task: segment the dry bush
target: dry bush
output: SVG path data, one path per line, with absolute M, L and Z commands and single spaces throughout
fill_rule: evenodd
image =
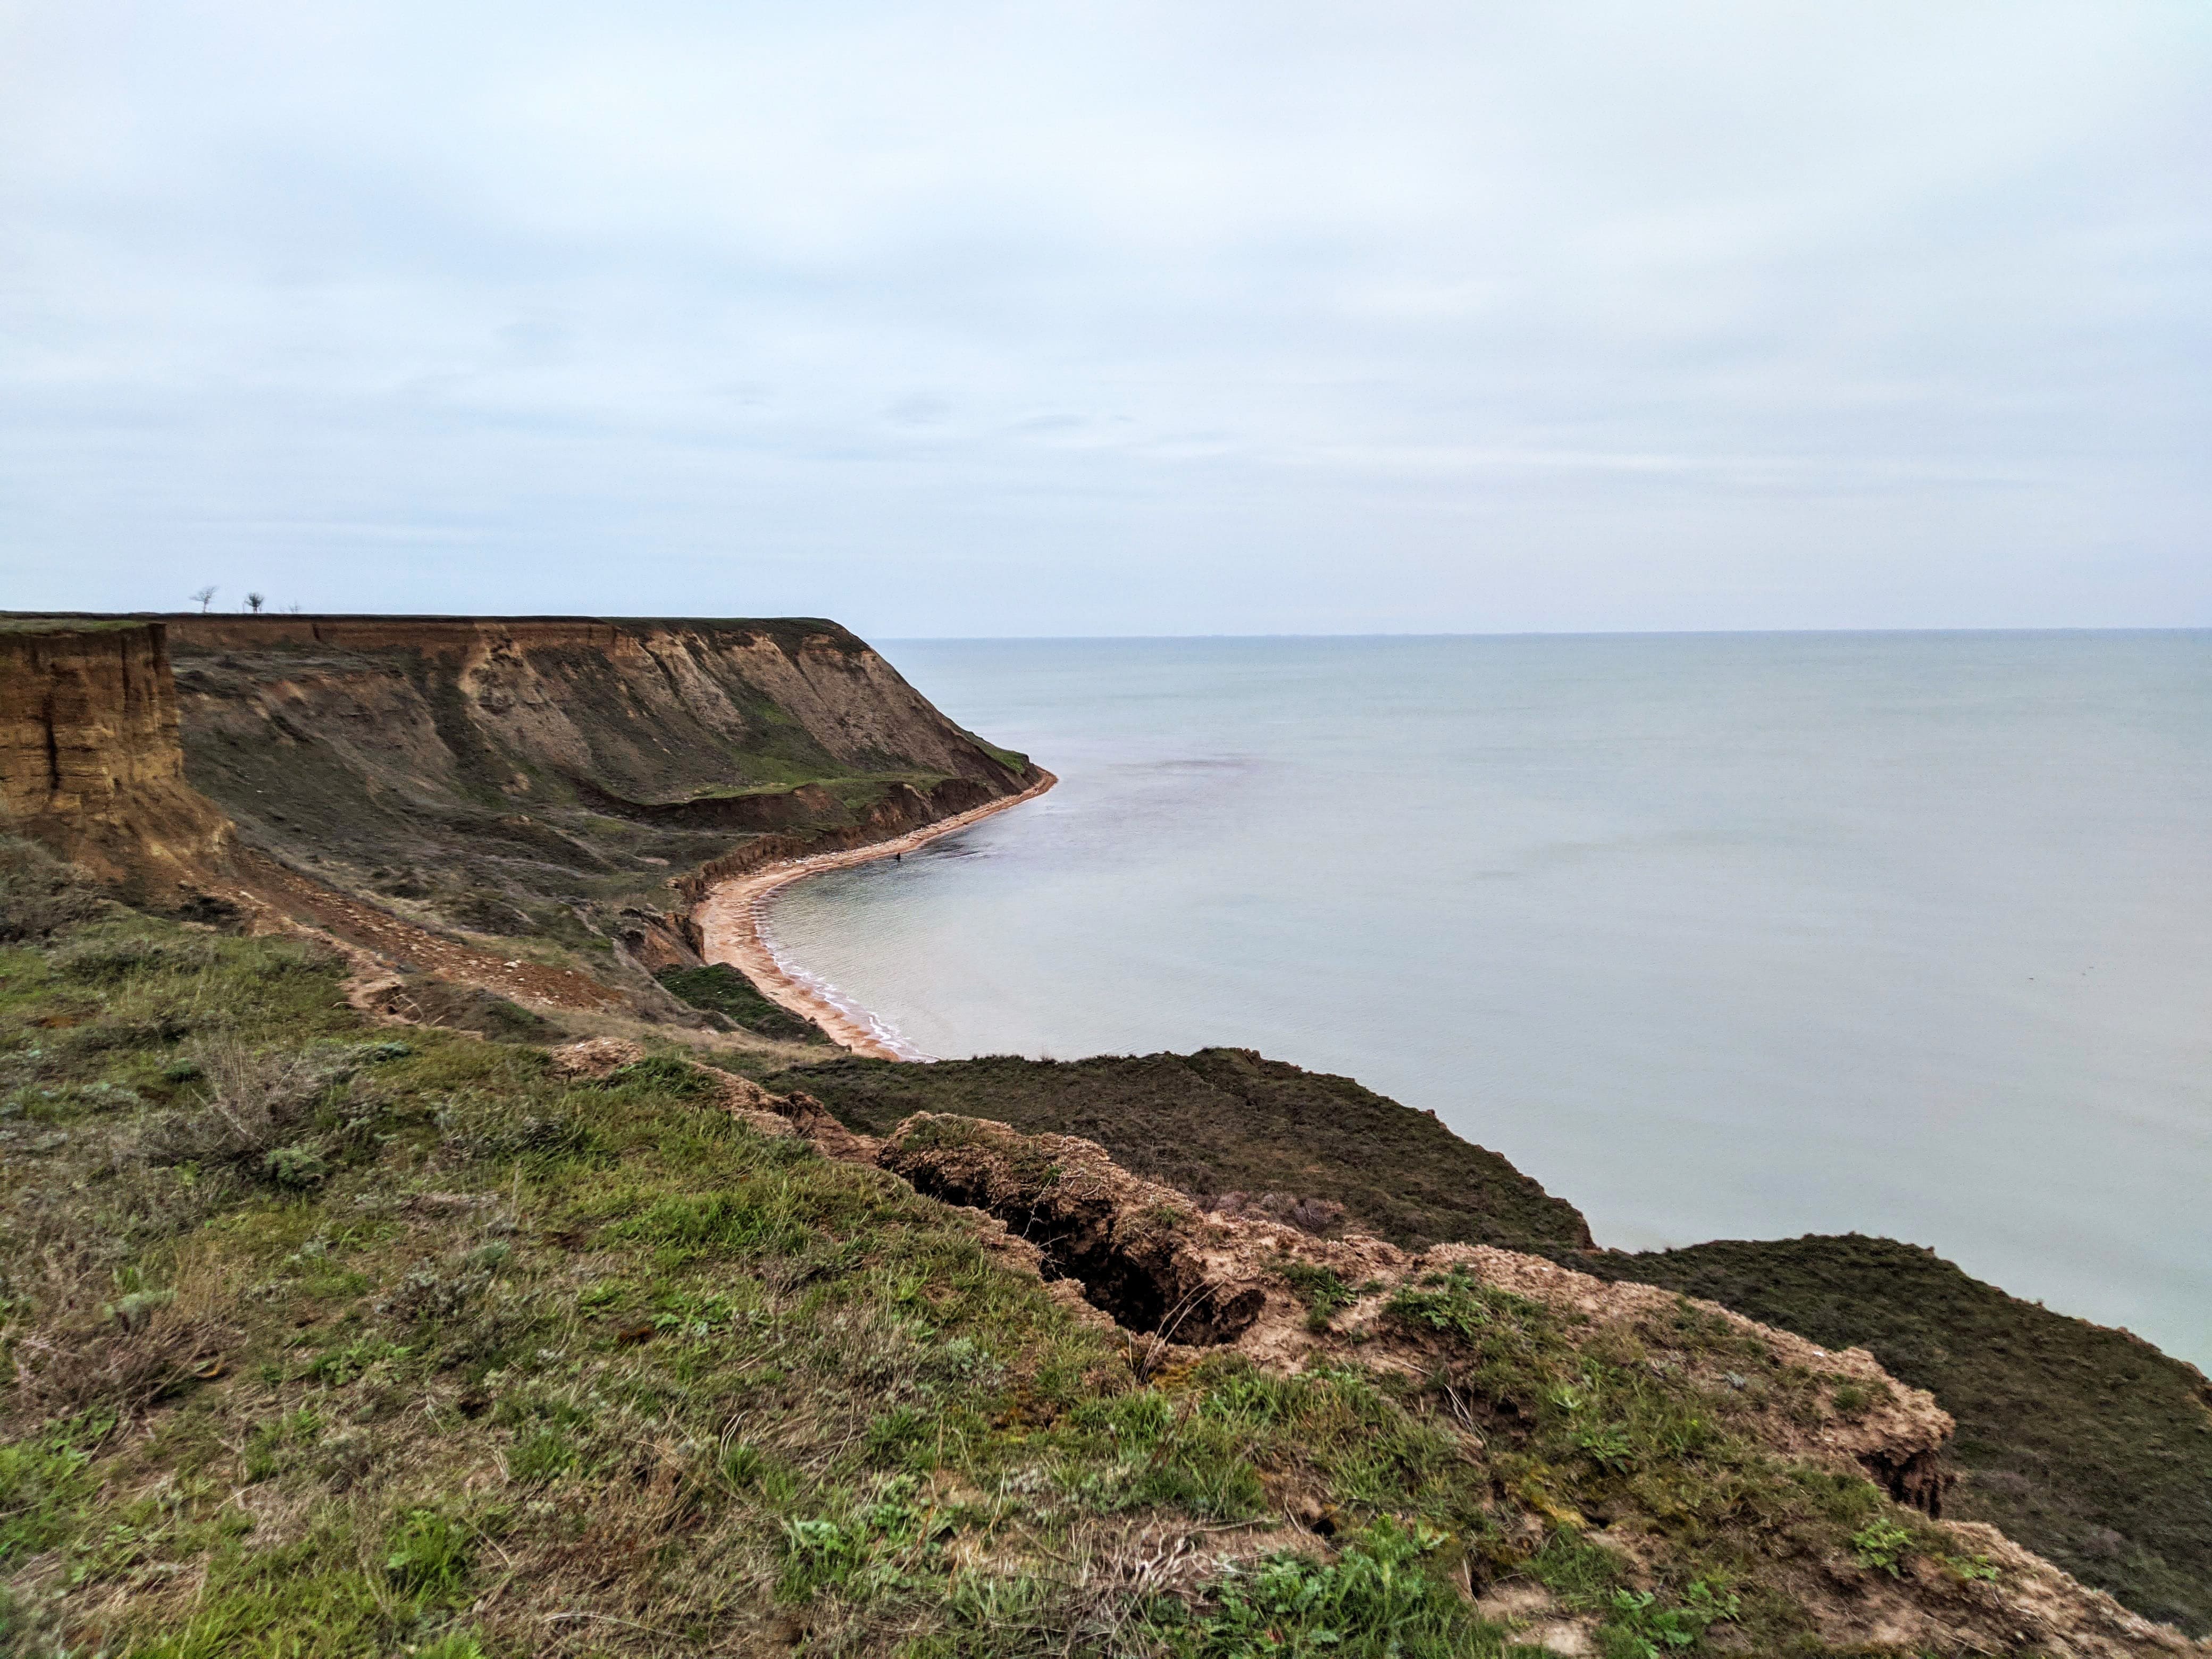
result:
M 116 1292 L 115 1278 L 92 1254 L 48 1251 L 24 1278 L 9 1284 L 18 1321 L 5 1334 L 15 1381 L 8 1400 L 9 1415 L 27 1422 L 103 1412 L 125 1423 L 164 1398 L 220 1370 L 222 1351 L 238 1334 L 218 1316 L 225 1297 L 218 1276 L 188 1261 L 173 1291 Z
M 0 943 L 40 939 L 104 914 L 107 907 L 88 872 L 61 860 L 40 845 L 19 836 L 0 836 Z
M 1346 1216 L 1345 1206 L 1317 1196 L 1298 1196 L 1269 1193 L 1255 1196 L 1247 1193 L 1232 1191 L 1210 1200 L 1206 1206 L 1226 1218 L 1247 1217 L 1273 1220 L 1291 1225 L 1312 1235 L 1322 1236 L 1340 1230 Z
M 141 1148 L 151 1161 L 165 1164 L 197 1163 L 262 1166 L 291 1138 L 340 1066 L 331 1056 L 252 1048 L 234 1037 L 219 1036 L 201 1043 L 196 1054 L 208 1081 L 208 1098 L 200 1107 L 163 1115 L 149 1124 L 142 1135 Z
M 106 1409 L 126 1420 L 202 1375 L 210 1375 L 219 1361 L 222 1332 L 207 1321 L 176 1316 L 170 1309 L 157 1309 L 125 1324 L 120 1313 L 100 1324 L 84 1323 L 21 1334 L 12 1346 L 15 1372 L 15 1407 L 35 1420 Z
M 141 937 L 86 939 L 56 951 L 53 960 L 54 969 L 61 977 L 82 983 L 117 984 L 143 972 L 195 972 L 215 965 L 218 949 L 210 938 L 155 939 Z

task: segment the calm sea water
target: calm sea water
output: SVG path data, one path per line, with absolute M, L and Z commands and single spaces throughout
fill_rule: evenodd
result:
M 779 950 L 929 1054 L 1131 1053 L 1229 1043 L 1358 1079 L 1496 1150 L 1585 1210 L 1601 1242 L 1628 1248 L 1856 1229 L 1921 1242 L 2004 1287 L 2212 1364 L 2212 633 L 1587 637 L 904 643 L 889 653 L 911 680 L 960 722 L 1054 769 L 1064 781 L 1046 798 L 911 856 L 789 888 L 770 918 Z

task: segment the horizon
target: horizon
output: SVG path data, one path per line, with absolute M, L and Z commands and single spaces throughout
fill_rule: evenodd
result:
M 0 610 L 0 619 L 49 617 L 163 622 L 216 617 L 306 621 L 481 622 L 720 623 L 819 621 L 837 626 L 872 644 L 932 643 L 1169 642 L 1181 641 L 1351 641 L 1483 639 L 1612 639 L 1723 637 L 1857 637 L 1890 635 L 2212 634 L 2212 623 L 2084 626 L 1948 626 L 1547 629 L 1133 633 L 1106 634 L 866 634 L 833 616 L 759 613 L 495 612 L 251 611 L 163 611 L 58 608 L 46 610 Z

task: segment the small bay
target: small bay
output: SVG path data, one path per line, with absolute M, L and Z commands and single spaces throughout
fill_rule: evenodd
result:
M 928 1054 L 1129 1053 L 1230 1043 L 1358 1079 L 1494 1149 L 1586 1211 L 1600 1242 L 1625 1248 L 1856 1230 L 1923 1243 L 2016 1294 L 2142 1334 L 2202 1364 L 2212 1355 L 2212 633 L 2168 632 L 902 642 L 887 654 L 954 720 L 1060 775 L 1050 795 L 910 855 L 787 888 L 769 913 L 778 952 Z

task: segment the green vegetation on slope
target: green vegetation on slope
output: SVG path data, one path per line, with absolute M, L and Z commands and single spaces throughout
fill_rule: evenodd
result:
M 1522 1575 L 1592 1617 L 1610 1659 L 1694 1652 L 1708 1639 L 1767 1654 L 1816 1654 L 1800 1588 L 1881 1577 L 1908 1556 L 1970 1577 L 1976 1564 L 1865 1483 L 1774 1463 L 1731 1426 L 1743 1404 L 1651 1364 L 1630 1330 L 1591 1336 L 1557 1315 L 1455 1278 L 1407 1291 L 1392 1317 L 1436 1350 L 1431 1376 L 1338 1366 L 1284 1379 L 1225 1354 L 1139 1383 L 1127 1348 L 998 1256 L 969 1216 L 723 1114 L 702 1073 L 662 1056 L 592 1084 L 562 1081 L 540 1048 L 365 1025 L 338 995 L 339 966 L 296 942 L 229 938 L 121 912 L 73 913 L 21 845 L 0 848 L 0 896 L 17 943 L 0 948 L 0 1266 L 8 1376 L 0 1400 L 0 1633 L 16 1650 L 137 1656 L 688 1654 L 805 1644 L 820 1653 L 1483 1656 L 1512 1651 L 1453 1585 Z M 1819 1381 L 1781 1371 L 1686 1307 L 1669 1342 L 1708 1340 L 1764 1398 L 1819 1410 Z M 1601 1518 L 1641 1529 L 1644 1583 L 1587 1532 Z M 1284 1529 L 1285 1514 L 1309 1514 L 1329 1540 Z
M 1646 1255 L 1584 1251 L 1561 1242 L 1581 1218 L 1490 1153 L 1457 1140 L 1430 1118 L 1352 1085 L 1226 1049 L 1192 1055 L 1044 1062 L 1004 1057 L 913 1066 L 848 1057 L 773 1074 L 769 1086 L 813 1092 L 853 1127 L 884 1134 L 915 1109 L 963 1113 L 1100 1141 L 1125 1167 L 1200 1197 L 1235 1189 L 1291 1194 L 1343 1206 L 1345 1225 L 1408 1245 L 1449 1240 L 1529 1246 L 1601 1278 L 1649 1282 L 1700 1297 L 1830 1346 L 1864 1346 L 1899 1379 L 1929 1390 L 1960 1423 L 1956 1452 L 1969 1477 L 1949 1501 L 1953 1513 L 1990 1522 L 2137 1611 L 2199 1634 L 2212 1632 L 2212 1413 L 2197 1372 L 2134 1339 L 2019 1301 L 1913 1247 L 1868 1238 L 1718 1243 Z
M 827 1044 L 828 1040 L 812 1022 L 786 1009 L 761 993 L 748 977 L 727 964 L 714 963 L 694 969 L 667 968 L 655 976 L 663 987 L 692 1007 L 720 1013 L 750 1033 L 773 1039 Z
M 851 1127 L 881 1135 L 918 1109 L 998 1120 L 1028 1133 L 1053 1132 L 1095 1139 L 1129 1170 L 1205 1199 L 1236 1192 L 1261 1201 L 1273 1194 L 1285 1218 L 1319 1220 L 1328 1211 L 1290 1214 L 1301 1198 L 1342 1206 L 1342 1225 L 1414 1249 L 1447 1240 L 1514 1246 L 1588 1244 L 1589 1231 L 1579 1212 L 1489 1151 L 1460 1139 L 1431 1115 L 1406 1108 L 1345 1078 L 1310 1072 L 1241 1049 L 1213 1048 L 1194 1054 L 1056 1061 L 1000 1056 L 923 1066 L 845 1057 L 775 1074 L 768 1086 L 811 1092 Z
M 1650 1283 L 1712 1300 L 1831 1347 L 1863 1346 L 1899 1380 L 1929 1390 L 1959 1422 L 1954 1455 L 1967 1473 L 1947 1512 L 1992 1522 L 2013 1538 L 2139 1611 L 2198 1635 L 2212 1632 L 2212 1390 L 2201 1373 L 2127 1334 L 2065 1316 L 2007 1295 L 1923 1249 L 1881 1238 L 1847 1236 L 1711 1243 L 1652 1254 L 1559 1254 L 1561 1261 L 1605 1278 Z

